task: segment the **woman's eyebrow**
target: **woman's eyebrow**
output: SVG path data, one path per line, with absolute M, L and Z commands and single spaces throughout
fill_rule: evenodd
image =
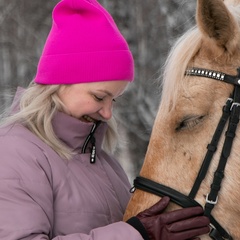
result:
M 103 90 L 99 89 L 98 91 L 102 92 L 106 94 L 111 97 L 113 97 L 113 94 L 110 92 L 106 90 Z

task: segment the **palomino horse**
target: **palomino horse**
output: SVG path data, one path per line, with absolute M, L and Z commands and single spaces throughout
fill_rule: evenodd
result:
M 159 196 L 167 195 L 171 197 L 172 202 L 167 210 L 201 204 L 205 210 L 205 214 L 210 217 L 212 230 L 210 235 L 201 236 L 201 239 L 240 239 L 240 127 L 235 131 L 239 119 L 240 103 L 240 71 L 236 70 L 240 67 L 240 0 L 198 0 L 196 16 L 197 25 L 184 34 L 176 43 L 172 49 L 165 65 L 163 79 L 162 97 L 158 113 L 156 117 L 144 163 L 140 172 L 140 177 L 135 179 L 135 190 L 126 211 L 124 219 L 127 219 L 152 205 L 159 200 Z

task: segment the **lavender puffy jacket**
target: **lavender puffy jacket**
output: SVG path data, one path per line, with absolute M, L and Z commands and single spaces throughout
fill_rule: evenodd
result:
M 121 220 L 130 196 L 128 179 L 119 164 L 100 148 L 107 125 L 102 123 L 95 132 L 97 157 L 94 164 L 90 164 L 90 154 L 88 149 L 81 155 L 81 149 L 92 127 L 92 123 L 84 123 L 63 113 L 58 113 L 53 120 L 54 131 L 60 139 L 73 149 L 79 152 L 71 161 L 64 161 L 49 147 L 22 125 L 16 125 L 0 129 L 0 240 L 28 240 L 44 240 L 50 239 L 59 240 L 142 240 L 141 235 L 133 228 Z

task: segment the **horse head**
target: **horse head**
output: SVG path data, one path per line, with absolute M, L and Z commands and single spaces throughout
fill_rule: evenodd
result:
M 198 0 L 196 14 L 196 25 L 180 37 L 172 48 L 165 63 L 162 80 L 162 94 L 158 112 L 153 126 L 148 148 L 142 168 L 140 172 L 140 176 L 173 189 L 185 196 L 189 196 L 206 156 L 207 148 L 211 142 L 220 119 L 223 113 L 222 109 L 233 94 L 234 89 L 238 82 L 239 73 L 237 70 L 240 66 L 240 1 L 234 0 Z M 217 194 L 217 203 L 212 210 L 211 214 L 234 239 L 240 239 L 240 207 L 239 203 L 240 193 L 239 189 L 240 183 L 240 135 L 240 126 L 236 131 L 231 151 L 224 169 L 224 177 L 221 181 L 221 186 Z M 215 173 L 222 155 L 227 127 L 225 126 L 216 149 L 210 162 L 206 173 L 193 197 L 193 201 L 205 207 L 208 202 L 208 194 L 211 193 Z M 127 219 L 152 205 L 159 200 L 159 196 L 137 188 L 133 194 L 123 219 Z M 181 208 L 174 201 L 167 210 Z M 215 75 L 219 75 L 219 79 L 209 78 L 209 69 Z M 223 81 L 224 75 L 229 76 L 230 81 Z M 196 69 L 202 72 L 190 74 Z M 200 239 L 211 239 L 207 235 Z M 231 82 L 232 78 L 235 83 Z

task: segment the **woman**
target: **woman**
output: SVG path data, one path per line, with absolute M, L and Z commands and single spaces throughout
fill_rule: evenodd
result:
M 168 213 L 163 213 L 169 202 L 169 198 L 165 197 L 155 205 L 132 218 L 126 223 L 121 220 L 130 196 L 128 179 L 120 166 L 110 154 L 117 142 L 116 125 L 112 116 L 113 101 L 120 96 L 134 77 L 133 71 L 134 67 L 132 56 L 127 44 L 108 12 L 94 0 L 62 0 L 55 8 L 53 12 L 53 24 L 40 59 L 36 76 L 34 80 L 26 90 L 18 89 L 9 115 L 3 120 L 0 130 L 0 236 L 1 240 L 33 239 L 76 240 L 98 240 L 129 239 L 133 240 L 150 239 L 189 239 L 208 232 L 209 220 L 202 215 L 202 208 L 191 208 Z

